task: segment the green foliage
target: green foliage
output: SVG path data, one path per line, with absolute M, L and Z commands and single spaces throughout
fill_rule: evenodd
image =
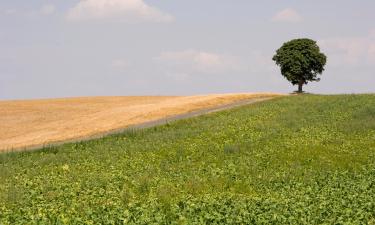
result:
M 324 96 L 305 95 L 282 98 L 186 120 L 174 122 L 168 125 L 116 135 L 100 139 L 31 152 L 0 154 L 0 224 L 296 224 L 375 224 L 375 95 L 358 95 Z
M 282 75 L 289 81 L 294 85 L 300 84 L 301 89 L 303 84 L 306 84 L 310 81 L 318 81 L 321 79 L 316 76 L 322 73 L 327 60 L 326 56 L 320 52 L 320 49 L 316 42 L 310 39 L 295 39 L 290 41 L 283 44 L 282 47 L 277 50 L 275 55 L 273 59 L 279 67 L 280 66 Z

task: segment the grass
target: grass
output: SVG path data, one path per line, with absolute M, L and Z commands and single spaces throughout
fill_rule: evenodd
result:
M 144 224 L 375 224 L 375 95 L 350 95 L 330 96 L 302 95 L 281 98 L 173 123 L 144 130 L 129 132 L 96 140 L 27 152 L 0 154 L 0 224 Z

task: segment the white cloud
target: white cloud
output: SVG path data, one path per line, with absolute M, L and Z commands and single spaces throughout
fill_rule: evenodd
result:
M 295 10 L 291 8 L 287 8 L 283 10 L 282 10 L 272 17 L 272 21 L 275 22 L 282 22 L 297 23 L 302 21 L 302 16 Z
M 41 9 L 40 8 L 40 13 L 44 15 L 50 15 L 54 13 L 55 13 L 56 9 L 56 7 L 52 4 L 46 4 L 48 5 L 43 5 Z
M 173 20 L 173 17 L 170 15 L 162 12 L 158 9 L 147 4 L 142 0 L 82 0 L 67 12 L 66 18 L 70 21 L 78 21 L 99 20 L 121 22 L 127 22 L 129 23 L 145 21 L 160 22 L 169 22 Z
M 375 37 L 372 31 L 368 36 L 362 37 L 344 37 L 323 39 L 318 42 L 322 49 L 322 51 L 327 53 L 328 57 L 328 63 L 337 66 L 361 66 L 366 65 L 375 66 Z
M 154 59 L 159 63 L 172 69 L 183 70 L 182 74 L 186 74 L 188 72 L 213 73 L 217 73 L 231 71 L 241 70 L 242 68 L 241 64 L 237 58 L 232 56 L 225 55 L 207 52 L 203 51 L 191 50 L 184 50 L 186 51 L 164 52 Z
M 131 66 L 131 64 L 128 60 L 124 59 L 116 59 L 111 62 L 110 66 L 115 69 L 126 69 Z

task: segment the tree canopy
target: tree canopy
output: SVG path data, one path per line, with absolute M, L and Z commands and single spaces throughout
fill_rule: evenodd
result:
M 310 39 L 305 38 L 303 39 L 295 39 L 285 43 L 278 49 L 273 57 L 273 59 L 280 68 L 283 76 L 294 85 L 298 85 L 298 92 L 302 93 L 302 87 L 309 82 L 314 81 L 320 81 L 319 75 L 324 71 L 324 67 L 328 58 L 321 52 L 319 47 L 315 41 Z

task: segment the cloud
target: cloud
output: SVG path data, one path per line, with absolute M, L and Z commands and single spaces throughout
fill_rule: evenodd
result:
M 210 73 L 218 73 L 223 72 L 234 71 L 242 69 L 241 63 L 239 61 L 236 57 L 225 55 L 202 51 L 192 50 L 183 50 L 185 51 L 164 52 L 154 59 L 161 65 L 165 66 L 171 69 L 174 69 L 182 71 L 181 74 L 185 74 L 189 72 Z
M 328 57 L 328 63 L 329 63 L 335 66 L 375 66 L 375 36 L 373 30 L 367 36 L 361 37 L 344 37 L 330 38 L 319 40 L 318 42 L 322 49 L 322 51 L 327 53 Z
M 40 8 L 40 13 L 43 15 L 50 15 L 54 13 L 55 13 L 56 9 L 56 7 L 55 6 L 51 4 L 46 4 L 48 5 L 43 5 L 41 9 Z
M 110 68 L 121 70 L 129 68 L 131 65 L 131 64 L 128 60 L 124 59 L 116 59 L 112 61 L 110 65 L 112 67 Z
M 173 21 L 173 17 L 170 15 L 162 12 L 158 9 L 147 4 L 142 0 L 81 0 L 79 3 L 69 10 L 65 18 L 70 21 L 97 21 L 126 22 L 130 23 L 146 21 L 153 22 L 169 22 Z
M 300 22 L 303 20 L 301 15 L 295 10 L 291 8 L 287 8 L 279 12 L 275 15 L 273 16 L 271 20 L 274 22 L 281 22 L 296 23 Z

